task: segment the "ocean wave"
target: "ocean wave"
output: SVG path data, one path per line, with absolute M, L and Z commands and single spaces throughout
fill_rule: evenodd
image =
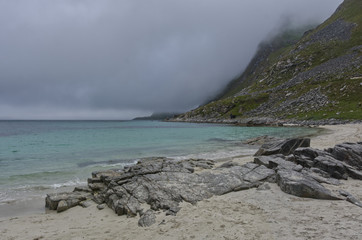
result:
M 10 176 L 10 180 L 21 178 L 24 179 L 30 179 L 28 180 L 34 179 L 38 179 L 42 177 L 52 176 L 56 176 L 63 175 L 67 172 L 59 171 L 45 171 L 41 172 L 36 172 L 24 174 L 18 174 Z
M 11 188 L 11 190 L 16 191 L 41 191 L 49 189 L 55 189 L 63 187 L 69 187 L 73 186 L 84 185 L 88 183 L 86 181 L 82 181 L 78 178 L 77 178 L 75 179 L 60 183 L 49 184 L 43 185 L 23 185 Z
M 91 166 L 92 167 L 119 167 L 123 168 L 123 167 L 136 164 L 138 160 L 137 159 L 133 159 L 131 160 L 113 160 L 97 161 L 93 161 L 78 163 L 77 165 L 82 168 Z
M 81 181 L 81 180 L 77 178 L 78 179 L 68 181 L 63 183 L 56 183 L 51 185 L 50 184 L 51 188 L 55 189 L 65 187 L 69 187 L 82 185 L 86 185 L 88 183 L 85 181 Z
M 0 204 L 10 204 L 19 201 L 30 199 L 36 197 L 41 197 L 45 196 L 45 194 L 56 191 L 56 190 L 61 191 L 65 191 L 58 189 L 79 186 L 88 184 L 86 181 L 82 181 L 77 178 L 75 179 L 60 183 L 49 184 L 31 185 L 23 185 L 9 188 L 5 189 L 1 189 L 0 194 Z

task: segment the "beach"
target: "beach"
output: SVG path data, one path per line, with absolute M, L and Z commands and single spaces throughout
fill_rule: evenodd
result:
M 268 183 L 269 188 L 259 189 L 255 188 L 243 191 L 229 193 L 221 196 L 217 196 L 201 201 L 194 205 L 185 202 L 180 205 L 181 209 L 176 216 L 167 216 L 161 211 L 156 213 L 156 224 L 149 227 L 143 228 L 138 226 L 139 217 L 129 218 L 125 216 L 117 216 L 109 207 L 99 211 L 94 202 L 89 208 L 76 207 L 61 213 L 51 211 L 40 214 L 28 214 L 23 216 L 5 217 L 0 216 L 0 233 L 1 239 L 138 239 L 359 239 L 362 234 L 362 209 L 346 201 L 340 201 L 320 200 L 296 197 L 282 192 L 276 184 Z M 332 147 L 337 143 L 362 141 L 362 124 L 321 126 L 326 130 L 321 134 L 311 138 L 311 146 L 320 149 Z M 360 186 L 360 181 L 350 179 L 342 181 L 343 189 L 353 194 L 358 200 L 362 201 L 362 190 Z M 245 163 L 253 160 L 252 156 L 219 159 L 218 164 L 231 160 L 238 163 Z M 331 186 L 337 191 L 339 186 Z

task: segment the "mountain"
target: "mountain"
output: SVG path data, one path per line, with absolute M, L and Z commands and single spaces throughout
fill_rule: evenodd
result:
M 226 89 L 211 102 L 189 112 L 180 115 L 174 120 L 181 121 L 217 121 L 229 119 L 240 120 L 254 118 L 264 118 L 298 120 L 310 120 L 333 119 L 349 120 L 362 119 L 362 0 L 345 0 L 338 8 L 332 16 L 319 26 L 302 34 L 300 29 L 289 30 L 279 34 L 271 40 L 261 43 L 257 52 L 242 75 L 230 82 Z

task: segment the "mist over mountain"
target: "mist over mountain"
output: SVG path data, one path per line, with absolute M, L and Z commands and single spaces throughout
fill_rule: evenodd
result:
M 345 0 L 325 22 L 308 31 L 304 32 L 303 28 L 291 28 L 281 32 L 260 44 L 258 50 L 243 73 L 228 84 L 226 88 L 209 103 L 179 116 L 176 120 L 183 121 L 220 122 L 233 122 L 243 124 L 276 124 L 286 122 L 295 122 L 299 123 L 307 121 L 311 124 L 327 124 L 340 123 L 348 121 L 360 121 L 362 117 L 362 99 L 361 95 L 362 85 L 362 13 L 362 2 L 358 0 Z
M 342 0 L 282 0 L 208 1 L 200 0 L 170 1 L 166 0 L 136 1 L 132 0 L 76 1 L 71 0 L 57 1 L 38 0 L 30 1 L 23 0 L 15 1 L 0 0 L 0 119 L 129 119 L 134 117 L 147 115 L 153 112 L 180 112 L 192 109 L 214 96 L 245 69 L 261 41 L 274 36 L 282 29 L 320 23 L 330 16 Z

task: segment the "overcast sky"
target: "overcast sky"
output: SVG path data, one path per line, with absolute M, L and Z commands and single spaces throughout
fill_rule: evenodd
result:
M 197 106 L 218 92 L 231 80 L 242 72 L 255 52 L 259 42 L 284 25 L 286 21 L 294 26 L 321 22 L 333 13 L 342 0 L 89 0 L 0 0 L 0 119 L 125 119 L 140 115 L 146 115 L 152 112 L 185 111 Z

